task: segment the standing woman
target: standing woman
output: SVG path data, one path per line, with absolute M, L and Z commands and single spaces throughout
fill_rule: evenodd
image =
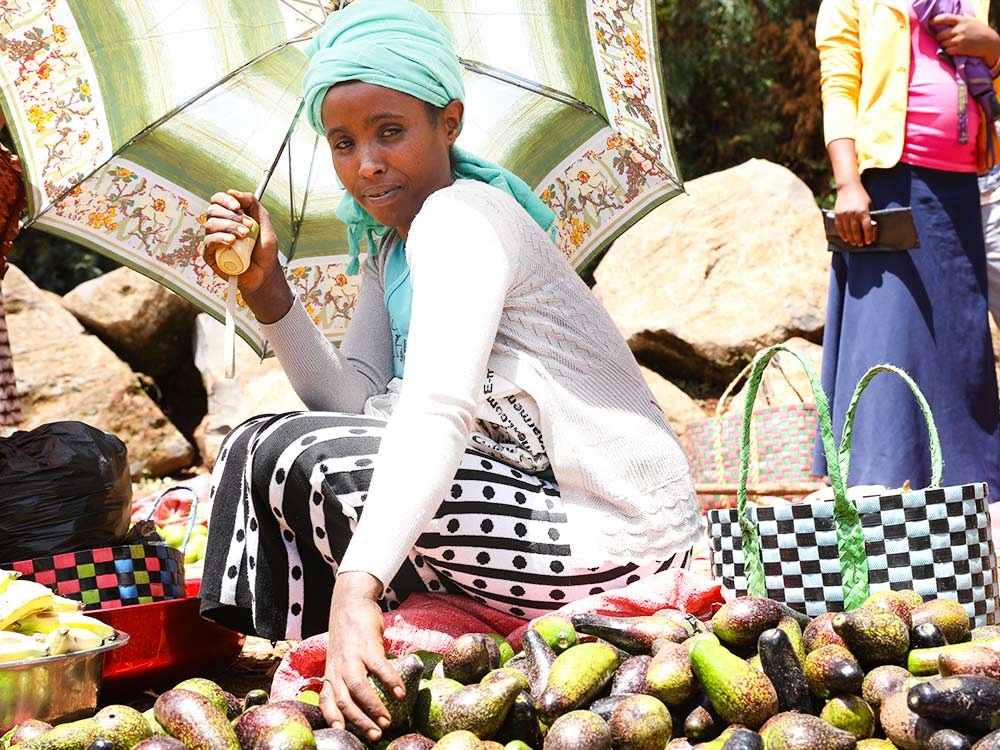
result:
M 889 207 L 911 207 L 921 248 L 902 253 L 833 253 L 821 376 L 832 405 L 835 429 L 839 434 L 854 386 L 870 366 L 889 361 L 910 373 L 927 397 L 941 439 L 945 485 L 986 481 L 994 498 L 1000 496 L 1000 411 L 987 313 L 987 278 L 976 172 L 984 168 L 994 131 L 970 96 L 963 109 L 955 69 L 938 51 L 980 57 L 996 70 L 1000 56 L 1000 37 L 985 24 L 989 0 L 960 0 L 966 15 L 939 15 L 934 20 L 937 38 L 919 24 L 910 0 L 822 0 L 815 28 L 820 57 L 825 137 L 836 183 L 836 222 L 840 237 L 859 248 L 878 239 L 869 211 Z M 925 423 L 907 386 L 897 379 L 879 375 L 866 392 L 857 411 L 849 480 L 852 484 L 925 487 L 930 481 L 930 455 Z M 827 473 L 821 444 L 817 441 L 815 473 Z
M 464 113 L 461 70 L 446 28 L 409 0 L 360 0 L 333 14 L 312 43 L 304 83 L 305 113 L 329 144 L 335 170 L 347 193 L 337 213 L 348 225 L 354 266 L 360 238 L 369 241 L 358 305 L 340 351 L 326 341 L 289 288 L 278 262 L 277 243 L 266 212 L 250 193 L 216 193 L 205 222 L 205 260 L 214 267 L 216 249 L 246 235 L 245 215 L 259 220 L 260 232 L 249 269 L 238 284 L 308 412 L 254 418 L 235 429 L 222 448 L 213 479 L 213 508 L 201 597 L 203 614 L 238 630 L 274 639 L 297 639 L 328 630 L 329 642 L 321 705 L 331 724 L 352 723 L 376 740 L 389 717 L 365 678 L 370 672 L 401 692 L 402 685 L 383 652 L 382 608 L 394 606 L 411 592 L 448 590 L 522 617 L 536 616 L 580 597 L 619 587 L 668 567 L 685 565 L 702 530 L 687 461 L 614 323 L 549 238 L 553 215 L 517 176 L 455 147 Z M 371 415 L 392 409 L 387 421 Z

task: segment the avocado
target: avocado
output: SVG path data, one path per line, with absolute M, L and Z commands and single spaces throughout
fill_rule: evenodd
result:
M 923 603 L 912 611 L 912 622 L 914 627 L 926 622 L 933 622 L 941 631 L 949 644 L 961 643 L 970 639 L 971 631 L 970 618 L 963 605 L 952 599 L 937 598 Z
M 314 730 L 314 739 L 318 750 L 365 750 L 365 745 L 353 734 L 345 729 L 331 728 Z
M 101 737 L 90 743 L 85 750 L 115 750 L 114 744 L 111 740 Z
M 644 654 L 627 657 L 620 665 L 613 676 L 610 690 L 611 694 L 624 693 L 641 693 L 646 692 L 646 679 L 648 668 L 653 660 L 652 656 Z
M 391 730 L 398 729 L 407 723 L 417 697 L 419 686 L 424 670 L 424 666 L 419 656 L 413 653 L 390 661 L 391 666 L 399 675 L 405 691 L 403 698 L 397 698 L 382 682 L 376 675 L 368 675 L 369 683 L 389 713 L 390 723 L 386 729 Z M 491 643 L 495 649 L 494 641 L 479 634 L 479 639 L 480 643 Z
M 199 693 L 181 689 L 173 689 L 165 692 L 159 696 L 154 704 L 154 717 L 167 733 L 183 742 L 191 750 L 240 750 L 240 743 L 234 730 L 224 712 L 219 710 L 209 699 Z
M 152 707 L 143 712 L 143 716 L 147 723 L 153 736 L 166 736 L 167 734 L 165 730 L 159 724 L 156 720 L 154 714 L 154 710 Z
M 421 660 L 424 666 L 424 670 L 422 676 L 423 679 L 428 680 L 434 676 L 434 670 L 441 665 L 443 658 L 442 654 L 436 652 L 425 650 L 415 650 L 414 652 Z M 443 670 L 443 666 L 440 668 Z
M 445 734 L 459 730 L 468 730 L 482 739 L 489 739 L 495 734 L 502 724 L 515 700 L 522 691 L 524 677 L 518 673 L 514 672 L 518 677 L 505 676 L 498 680 L 486 684 L 466 685 L 450 694 L 444 701 L 441 711 L 441 729 Z
M 689 650 L 686 644 L 664 643 L 652 659 L 646 672 L 643 689 L 632 691 L 646 693 L 654 696 L 668 706 L 679 706 L 690 700 L 698 690 L 698 684 L 695 679 Z
M 874 735 L 876 727 L 876 721 L 874 712 L 870 705 L 861 697 L 853 694 L 844 694 L 832 697 L 826 703 L 820 713 L 820 718 L 837 728 L 851 733 L 858 740 L 867 739 Z
M 863 607 L 855 610 L 836 614 L 831 621 L 834 631 L 843 638 L 848 648 L 864 667 L 868 668 L 884 664 L 892 664 L 901 662 L 909 650 L 909 628 L 903 620 L 890 610 L 877 607 Z
M 199 677 L 194 677 L 182 681 L 174 686 L 174 689 L 183 689 L 198 693 L 209 699 L 215 707 L 223 713 L 228 715 L 229 711 L 229 706 L 225 691 L 216 683 L 208 679 Z
M 98 711 L 93 718 L 97 725 L 100 737 L 110 740 L 115 750 L 130 750 L 137 743 L 152 736 L 152 732 L 143 714 L 131 707 L 123 705 L 109 705 Z
M 779 711 L 808 711 L 811 706 L 811 697 L 805 678 L 804 667 L 786 630 L 779 626 L 761 632 L 758 641 L 758 652 L 762 671 L 770 680 L 777 694 Z
M 809 714 L 789 711 L 780 713 L 770 718 L 759 730 L 767 750 L 855 750 L 858 740 L 853 734 L 834 727 L 819 717 Z
M 722 728 L 719 719 L 708 706 L 697 705 L 684 717 L 683 730 L 684 735 L 694 742 L 702 742 L 716 737 Z
M 681 643 L 695 633 L 694 629 L 689 623 L 666 617 L 648 616 L 622 617 L 589 613 L 573 614 L 571 620 L 576 631 L 598 637 L 631 654 L 649 654 L 653 643 L 658 640 L 665 640 Z
M 538 632 L 553 651 L 557 654 L 562 652 L 575 645 L 578 641 L 577 633 L 571 620 L 561 615 L 550 613 L 533 620 L 529 625 L 529 629 Z
M 984 639 L 960 643 L 950 643 L 944 646 L 925 648 L 912 648 L 907 656 L 906 668 L 914 675 L 931 675 L 937 673 L 939 659 L 942 654 L 960 654 L 968 649 L 988 648 L 1000 652 L 1000 636 L 995 636 Z
M 485 634 L 496 643 L 499 653 L 499 667 L 504 666 L 509 659 L 513 657 L 514 653 L 512 646 L 503 636 L 498 633 L 493 632 Z
M 503 667 L 492 670 L 485 675 L 480 682 L 480 685 L 488 685 L 509 680 L 514 680 L 521 690 L 530 691 L 530 684 L 524 673 L 516 669 Z
M 870 738 L 858 742 L 856 750 L 899 750 L 895 744 L 883 738 Z
M 288 722 L 288 723 L 271 728 L 264 733 L 255 746 L 253 750 L 317 750 L 317 746 L 312 729 L 296 722 Z
M 819 648 L 808 653 L 805 661 L 804 672 L 807 684 L 811 693 L 821 699 L 826 699 L 837 693 L 857 693 L 861 688 L 864 675 L 854 655 L 846 647 L 830 644 Z
M 809 622 L 808 617 L 775 600 L 763 597 L 743 596 L 734 599 L 724 604 L 716 611 L 711 620 L 712 631 L 725 645 L 738 648 L 755 646 L 761 632 L 777 626 L 782 617 L 791 616 L 803 626 Z
M 554 719 L 544 739 L 543 750 L 612 750 L 612 737 L 611 730 L 607 722 L 596 714 L 585 710 L 572 710 Z
M 971 718 L 990 722 L 1000 717 L 1000 680 L 980 675 L 957 675 L 932 680 L 913 686 L 907 694 L 907 704 L 911 711 L 925 718 L 939 720 L 946 723 Z
M 28 719 L 15 727 L 5 738 L 7 744 L 5 745 L 0 742 L 0 747 L 12 747 L 45 733 L 54 727 L 46 722 L 34 719 Z
M 834 630 L 832 626 L 832 619 L 838 614 L 834 612 L 827 612 L 816 617 L 803 628 L 803 645 L 806 654 L 826 645 L 838 645 L 846 648 L 846 643 Z
M 245 694 L 243 701 L 243 711 L 245 711 L 252 707 L 266 704 L 269 700 L 269 695 L 267 691 L 263 689 L 252 689 Z
M 671 737 L 672 729 L 672 720 L 669 710 L 662 702 L 650 695 L 635 695 L 625 699 L 613 710 L 607 723 L 611 731 L 612 745 L 616 750 L 662 750 Z
M 873 593 L 862 603 L 861 608 L 874 607 L 893 612 L 902 620 L 908 629 L 913 628 L 912 611 L 915 606 L 909 596 L 898 591 L 892 590 L 882 590 Z
M 884 699 L 893 693 L 902 691 L 905 681 L 913 677 L 905 668 L 895 665 L 883 665 L 874 668 L 866 673 L 863 679 L 861 689 L 861 696 L 869 705 L 877 717 Z
M 542 735 L 538 717 L 534 702 L 530 692 L 522 690 L 518 695 L 508 711 L 506 717 L 497 732 L 495 738 L 499 741 L 509 743 L 516 740 L 524 743 L 531 747 L 542 747 Z
M 596 699 L 586 706 L 587 710 L 597 714 L 607 721 L 609 720 L 615 708 L 621 703 L 627 699 L 642 694 L 638 693 L 621 693 L 603 696 Z
M 521 644 L 524 648 L 525 673 L 531 686 L 531 694 L 537 701 L 549 679 L 549 674 L 557 655 L 543 635 L 536 630 L 529 628 L 524 634 Z
M 780 619 L 776 627 L 784 632 L 788 638 L 792 646 L 794 652 L 800 663 L 804 664 L 806 653 L 804 645 L 802 627 L 797 619 L 789 616 L 785 616 Z
M 967 736 L 956 730 L 946 728 L 935 732 L 928 741 L 926 746 L 926 750 L 971 750 L 972 744 Z
M 964 649 L 941 653 L 938 657 L 938 671 L 942 677 L 962 674 L 977 674 L 1000 679 L 1000 653 L 991 649 L 974 646 L 976 641 L 971 641 Z
M 934 622 L 927 621 L 911 629 L 910 634 L 910 648 L 926 648 L 937 647 L 947 645 L 947 641 L 943 633 Z
M 973 750 L 1000 750 L 1000 730 L 991 732 L 980 739 L 973 745 Z
M 464 730 L 460 730 L 444 735 L 434 746 L 434 750 L 484 750 L 482 741 L 473 733 Z
M 752 667 L 725 647 L 703 640 L 693 647 L 690 654 L 693 672 L 701 684 L 705 694 L 719 717 L 730 724 L 741 724 L 751 729 L 757 729 L 768 718 L 778 712 L 778 699 L 774 686 L 764 673 Z
M 719 736 L 712 740 L 693 746 L 693 750 L 765 750 L 765 745 L 763 739 L 759 733 L 739 725 L 730 725 Z
M 551 722 L 560 715 L 577 708 L 589 701 L 607 685 L 619 664 L 618 652 L 610 644 L 599 642 L 578 644 L 558 655 L 552 665 L 545 688 L 535 702 L 542 721 Z
M 447 678 L 441 677 L 422 681 L 418 689 L 414 706 L 411 713 L 413 726 L 421 733 L 436 740 L 440 739 L 445 733 L 441 724 L 442 708 L 446 698 L 464 686 L 460 682 Z
M 387 750 L 431 750 L 435 745 L 435 741 L 419 733 L 408 733 L 394 739 L 387 745 Z
M 890 695 L 883 702 L 879 712 L 879 721 L 886 738 L 903 750 L 922 750 L 933 734 L 941 728 L 937 723 L 919 715 L 910 710 L 906 693 L 898 692 Z
M 477 683 L 487 672 L 500 666 L 499 648 L 493 639 L 481 633 L 469 633 L 457 636 L 442 654 L 442 667 L 444 676 L 465 684 Z
M 167 736 L 153 736 L 142 741 L 133 747 L 132 750 L 186 750 L 186 745 L 176 738 Z
M 246 711 L 231 724 L 241 748 L 254 748 L 264 735 L 274 728 L 296 723 L 307 729 L 311 729 L 310 724 L 303 715 L 292 706 L 283 703 L 270 703 L 250 708 Z
M 317 705 L 296 699 L 291 700 L 272 701 L 269 705 L 286 707 L 302 715 L 302 716 L 313 730 L 327 727 L 328 725 L 321 709 Z

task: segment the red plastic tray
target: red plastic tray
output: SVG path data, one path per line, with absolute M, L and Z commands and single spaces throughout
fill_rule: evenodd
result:
M 200 599 L 190 595 L 186 598 L 87 612 L 92 616 L 130 635 L 131 639 L 127 646 L 105 654 L 102 694 L 151 689 L 196 676 L 208 676 L 229 666 L 241 653 L 244 640 L 243 635 L 201 617 L 199 611 Z M 197 592 L 197 580 L 193 591 Z

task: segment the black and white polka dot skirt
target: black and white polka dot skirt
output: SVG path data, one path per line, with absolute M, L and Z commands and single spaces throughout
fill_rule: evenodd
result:
M 236 630 L 274 640 L 303 638 L 326 631 L 333 581 L 363 507 L 385 421 L 362 416 L 315 412 L 299 412 L 249 419 L 226 438 L 213 474 L 210 530 L 200 597 L 202 615 Z M 596 568 L 574 568 L 567 538 L 567 520 L 556 483 L 523 472 L 469 448 L 465 454 L 448 495 L 387 588 L 382 605 L 393 609 L 412 592 L 436 591 L 465 594 L 497 610 L 529 619 L 580 598 L 620 587 L 668 567 L 689 565 L 690 553 L 648 564 L 609 564 Z

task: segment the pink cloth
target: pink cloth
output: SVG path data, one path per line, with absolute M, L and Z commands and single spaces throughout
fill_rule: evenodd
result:
M 530 623 L 515 617 L 495 611 L 464 596 L 428 593 L 411 595 L 398 609 L 384 614 L 386 652 L 400 655 L 416 650 L 443 651 L 456 636 L 469 632 L 495 632 L 505 636 L 515 650 L 520 650 L 522 636 Z M 688 612 L 703 620 L 709 618 L 724 602 L 721 586 L 708 577 L 682 569 L 671 569 L 643 579 L 623 588 L 584 598 L 561 607 L 557 612 L 566 615 L 582 612 L 591 612 L 621 616 L 637 616 L 651 614 L 660 609 L 673 608 Z M 292 648 L 280 663 L 274 675 L 270 693 L 273 700 L 293 699 L 301 690 L 318 688 L 325 664 L 327 635 L 323 633 L 304 640 Z
M 970 95 L 967 99 L 967 111 L 968 143 L 959 143 L 958 89 L 956 71 L 949 61 L 938 54 L 939 46 L 936 40 L 919 22 L 911 3 L 909 7 L 911 38 L 911 58 L 904 145 L 901 161 L 911 165 L 953 172 L 975 172 L 977 168 L 976 144 L 980 118 L 979 106 Z M 962 0 L 963 12 L 972 16 L 967 0 Z

